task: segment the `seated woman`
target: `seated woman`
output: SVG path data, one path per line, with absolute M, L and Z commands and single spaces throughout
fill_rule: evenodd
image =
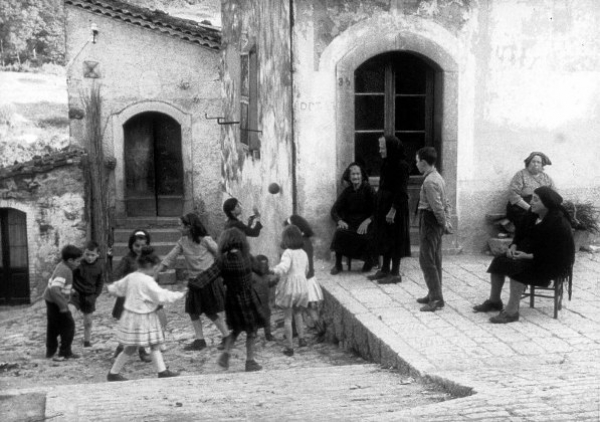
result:
M 527 285 L 546 286 L 553 280 L 559 277 L 568 275 L 574 262 L 575 253 L 570 216 L 561 205 L 563 198 L 550 187 L 540 187 L 534 190 L 531 201 L 531 211 L 526 216 L 522 225 L 518 226 L 513 242 L 505 255 L 494 258 L 488 270 L 491 275 L 491 288 L 490 297 L 481 304 L 473 307 L 474 312 L 501 311 L 499 315 L 490 318 L 491 323 L 507 323 L 519 320 L 519 307 L 521 296 Z M 510 278 L 510 293 L 509 300 L 503 311 L 501 292 L 506 275 Z
M 549 158 L 542 152 L 533 152 L 524 160 L 525 168 L 517 172 L 512 179 L 509 186 L 509 201 L 507 205 L 506 217 L 516 226 L 519 225 L 529 209 L 533 191 L 538 187 L 545 186 L 555 188 L 553 180 L 544 171 L 544 166 L 552 164 Z
M 364 260 L 363 273 L 371 270 L 373 266 L 373 258 L 369 248 L 370 242 L 370 225 L 375 206 L 375 190 L 370 186 L 366 172 L 360 164 L 352 162 L 343 173 L 342 180 L 350 184 L 342 192 L 331 209 L 331 216 L 338 225 L 330 249 L 335 252 L 336 262 L 330 273 L 334 275 L 342 271 L 342 256 Z

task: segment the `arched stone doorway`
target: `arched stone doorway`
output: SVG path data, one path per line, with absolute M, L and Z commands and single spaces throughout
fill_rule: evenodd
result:
M 372 184 L 377 187 L 381 162 L 378 145 L 378 139 L 382 134 L 397 136 L 403 143 L 411 169 L 409 185 L 410 209 L 414 210 L 417 205 L 420 189 L 423 179 L 415 164 L 415 154 L 423 146 L 432 146 L 442 153 L 440 122 L 443 118 L 439 94 L 436 90 L 436 84 L 440 84 L 440 79 L 435 77 L 442 71 L 437 64 L 416 53 L 405 51 L 391 51 L 369 58 L 354 71 L 354 160 L 364 162 Z M 415 244 L 417 238 L 418 219 L 411 212 L 411 224 L 415 229 L 412 239 Z M 441 169 L 441 159 L 437 167 Z
M 133 217 L 140 216 L 156 216 L 161 217 L 178 216 L 182 214 L 184 202 L 184 175 L 182 155 L 182 132 L 180 124 L 170 116 L 159 112 L 143 112 L 132 117 L 123 124 L 123 130 L 124 142 L 123 146 L 125 178 L 125 200 L 127 216 Z
M 28 258 L 27 225 L 26 213 L 12 208 L 0 208 L 0 304 L 21 304 L 30 303 L 29 263 Z

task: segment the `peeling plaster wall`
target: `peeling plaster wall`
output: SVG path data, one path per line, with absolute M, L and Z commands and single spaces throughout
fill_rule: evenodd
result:
M 262 215 L 263 230 L 258 238 L 250 240 L 253 253 L 267 255 L 274 265 L 279 259 L 279 246 L 283 222 L 293 211 L 292 160 L 292 147 L 291 96 L 292 76 L 290 72 L 291 54 L 289 26 L 289 3 L 281 0 L 262 0 L 255 2 L 222 0 L 223 35 L 222 56 L 222 95 L 224 99 L 223 117 L 227 120 L 240 120 L 240 55 L 243 39 L 255 40 L 258 62 L 258 129 L 263 131 L 259 136 L 261 143 L 260 158 L 254 158 L 239 141 L 240 137 L 239 125 L 222 125 L 222 170 L 224 197 L 235 196 L 242 202 L 244 220 L 252 213 L 252 206 L 257 205 Z M 281 185 L 281 193 L 274 195 L 268 194 L 267 187 L 272 181 Z
M 30 175 L 19 175 L 0 180 L 0 208 L 12 208 L 26 213 L 29 269 L 30 295 L 32 302 L 40 298 L 54 269 L 60 258 L 60 251 L 66 244 L 83 245 L 86 239 L 86 225 L 84 181 L 83 172 L 80 165 L 70 165 L 47 172 Z
M 158 111 L 169 115 L 181 123 L 182 135 L 182 152 L 184 168 L 185 213 L 195 209 L 206 215 L 209 226 L 217 226 L 222 220 L 221 211 L 219 126 L 214 121 L 205 119 L 205 113 L 211 116 L 219 115 L 221 111 L 219 76 L 219 53 L 162 33 L 90 13 L 82 9 L 66 6 L 67 40 L 67 60 L 73 60 L 68 70 L 68 91 L 70 108 L 84 109 L 81 96 L 88 93 L 93 83 L 100 84 L 105 125 L 104 140 L 106 154 L 117 157 L 117 167 L 113 175 L 112 188 L 115 196 L 112 201 L 118 216 L 124 216 L 123 158 L 122 131 L 123 116 L 132 117 L 130 112 Z M 85 118 L 81 120 L 71 119 L 71 136 L 85 146 Z M 83 78 L 84 61 L 96 61 L 100 79 Z M 85 44 L 90 36 L 90 26 L 93 22 L 97 25 L 99 32 L 97 44 Z

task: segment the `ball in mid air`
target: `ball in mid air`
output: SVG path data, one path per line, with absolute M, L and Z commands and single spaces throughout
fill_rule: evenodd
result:
M 274 194 L 276 194 L 280 192 L 280 186 L 276 183 L 271 183 L 268 187 L 268 189 L 269 193 Z

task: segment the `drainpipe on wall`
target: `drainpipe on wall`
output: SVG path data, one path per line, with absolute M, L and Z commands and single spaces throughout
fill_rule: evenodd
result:
M 291 112 L 291 156 L 292 160 L 291 164 L 292 178 L 292 213 L 297 214 L 297 185 L 296 162 L 296 157 L 297 153 L 294 126 L 295 125 L 294 118 L 294 61 L 293 38 L 294 16 L 294 4 L 293 0 L 289 0 L 290 13 L 289 17 L 290 25 L 290 64 L 291 100 L 290 102 L 291 106 L 290 114 Z

